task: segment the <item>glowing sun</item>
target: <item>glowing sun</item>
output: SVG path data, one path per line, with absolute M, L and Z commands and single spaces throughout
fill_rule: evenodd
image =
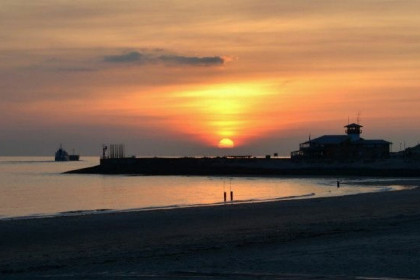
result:
M 218 146 L 220 148 L 233 148 L 234 146 L 234 142 L 230 139 L 228 138 L 224 138 L 220 140 Z

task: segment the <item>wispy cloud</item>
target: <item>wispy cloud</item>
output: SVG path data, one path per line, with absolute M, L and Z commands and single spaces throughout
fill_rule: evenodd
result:
M 135 51 L 124 54 L 118 55 L 111 55 L 105 56 L 103 60 L 106 62 L 115 63 L 127 63 L 140 62 L 145 61 L 146 57 L 146 56 L 136 51 Z
M 223 65 L 225 61 L 222 57 L 218 56 L 208 57 L 194 57 L 184 56 L 170 55 L 166 55 L 164 56 L 160 56 L 158 59 L 164 62 L 170 63 L 171 64 L 192 65 L 210 66 L 219 65 Z
M 163 63 L 167 65 L 178 65 L 201 66 L 217 66 L 225 64 L 225 59 L 220 56 L 203 56 L 205 57 L 178 55 L 168 54 L 156 56 L 156 54 L 144 52 L 133 51 L 117 55 L 107 55 L 103 57 L 103 61 L 108 63 L 129 64 Z

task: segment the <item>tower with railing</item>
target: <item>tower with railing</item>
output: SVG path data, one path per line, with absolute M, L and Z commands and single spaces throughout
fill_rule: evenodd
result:
M 362 134 L 362 129 L 361 129 L 363 126 L 356 123 L 352 123 L 345 126 L 346 130 L 345 129 L 346 134 L 350 137 L 351 141 L 357 141 L 361 139 L 360 136 L 361 132 Z

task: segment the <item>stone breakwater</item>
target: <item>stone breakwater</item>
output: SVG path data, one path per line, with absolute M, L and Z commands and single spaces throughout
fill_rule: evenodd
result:
M 376 161 L 362 162 L 313 162 L 293 161 L 289 159 L 243 158 L 218 157 L 210 158 L 205 157 L 201 158 L 186 157 L 172 158 L 164 158 L 155 157 L 151 158 L 127 158 L 101 159 L 100 164 L 96 166 L 67 172 L 67 173 L 90 174 L 124 174 L 147 175 L 175 175 L 228 176 L 313 176 L 317 175 L 326 176 L 358 176 L 403 177 L 416 177 L 420 176 L 420 161 L 406 161 L 399 159 L 392 159 Z

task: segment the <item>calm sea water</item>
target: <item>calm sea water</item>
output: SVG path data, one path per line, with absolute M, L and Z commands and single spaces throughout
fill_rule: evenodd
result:
M 344 181 L 338 189 L 336 185 L 337 178 L 275 178 L 231 177 L 171 176 L 129 176 L 61 174 L 66 171 L 96 165 L 100 162 L 98 157 L 82 157 L 80 162 L 55 162 L 52 157 L 0 157 L 0 218 L 80 214 L 101 211 L 118 211 L 134 209 L 147 209 L 203 205 L 223 203 L 223 193 L 227 192 L 228 203 L 230 203 L 230 190 L 234 196 L 234 203 L 253 201 L 252 202 L 280 199 L 333 196 L 388 190 L 390 187 L 363 185 L 351 179 L 339 178 Z M 401 186 L 391 186 L 396 189 Z

